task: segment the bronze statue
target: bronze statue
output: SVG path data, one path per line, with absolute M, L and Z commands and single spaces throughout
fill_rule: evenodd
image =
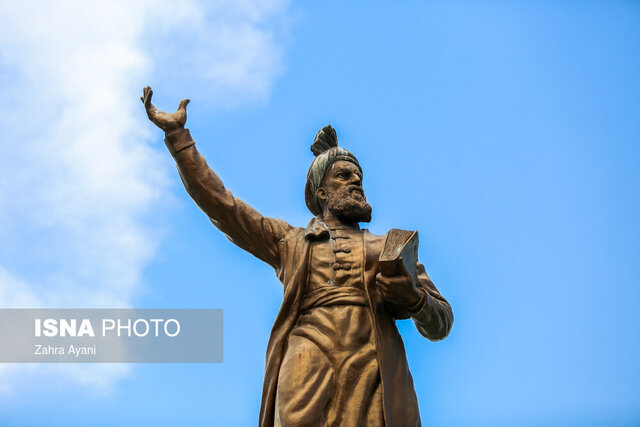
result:
M 418 404 L 402 341 L 394 320 L 412 318 L 421 334 L 432 341 L 444 339 L 451 329 L 453 318 L 451 307 L 438 291 L 419 262 L 412 273 L 402 263 L 398 267 L 399 274 L 390 277 L 380 274 L 379 259 L 385 247 L 385 236 L 374 235 L 359 227 L 359 222 L 370 222 L 371 206 L 367 203 L 362 185 L 362 170 L 355 156 L 337 145 L 336 131 L 329 125 L 319 131 L 311 148 L 316 157 L 309 169 L 305 191 L 306 205 L 315 216 L 306 228 L 292 226 L 283 220 L 265 217 L 244 202 L 234 197 L 196 149 L 194 141 L 185 127 L 187 99 L 181 101 L 178 109 L 173 115 L 160 111 L 151 104 L 152 90 L 146 86 L 141 97 L 150 120 L 165 132 L 165 142 L 176 163 L 187 192 L 210 219 L 232 242 L 272 266 L 284 287 L 283 302 L 275 321 L 268 344 L 260 417 L 260 426 L 420 426 Z

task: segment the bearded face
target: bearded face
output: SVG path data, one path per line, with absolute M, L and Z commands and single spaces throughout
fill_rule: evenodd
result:
M 328 210 L 335 216 L 341 219 L 351 222 L 369 222 L 371 219 L 372 207 L 367 203 L 362 184 L 362 175 L 358 167 L 351 162 L 343 161 L 337 161 L 331 167 L 327 173 L 323 181 L 323 187 L 326 194 L 325 202 Z
M 327 196 L 327 207 L 337 218 L 358 222 L 370 222 L 371 218 L 372 208 L 366 200 L 362 187 L 357 185 L 349 185 L 329 192 Z

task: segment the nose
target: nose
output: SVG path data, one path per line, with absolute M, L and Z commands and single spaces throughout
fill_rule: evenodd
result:
M 351 181 L 351 183 L 349 184 L 361 186 L 362 182 L 362 180 L 360 176 L 356 174 L 352 174 Z

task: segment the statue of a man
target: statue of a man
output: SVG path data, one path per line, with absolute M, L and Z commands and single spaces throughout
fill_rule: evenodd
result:
M 380 275 L 378 262 L 386 237 L 374 235 L 359 227 L 359 222 L 370 222 L 371 206 L 367 203 L 362 186 L 362 169 L 355 156 L 338 145 L 336 133 L 331 126 L 325 126 L 316 137 L 311 149 L 316 156 L 308 172 L 305 193 L 306 205 L 315 216 L 306 228 L 292 226 L 283 220 L 265 217 L 247 204 L 233 196 L 197 150 L 185 123 L 188 100 L 181 101 L 178 109 L 173 115 L 160 111 L 151 104 L 152 90 L 146 86 L 141 97 L 150 120 L 165 132 L 165 142 L 176 163 L 187 192 L 210 219 L 232 242 L 272 266 L 284 287 L 283 302 L 274 324 L 268 344 L 260 417 L 260 426 L 420 426 L 418 404 L 402 341 L 395 324 L 396 319 L 412 318 L 421 334 L 432 341 L 444 339 L 451 329 L 453 318 L 451 307 L 438 291 L 419 262 L 416 274 L 412 275 L 405 268 L 395 278 Z

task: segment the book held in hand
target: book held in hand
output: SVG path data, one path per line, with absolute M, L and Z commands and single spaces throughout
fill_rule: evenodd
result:
M 396 276 L 401 274 L 402 270 L 400 266 L 402 263 L 414 280 L 414 283 L 418 283 L 417 276 L 418 248 L 419 239 L 418 238 L 418 232 L 398 229 L 392 229 L 387 234 L 384 248 L 379 259 L 379 265 L 381 273 L 385 276 Z

